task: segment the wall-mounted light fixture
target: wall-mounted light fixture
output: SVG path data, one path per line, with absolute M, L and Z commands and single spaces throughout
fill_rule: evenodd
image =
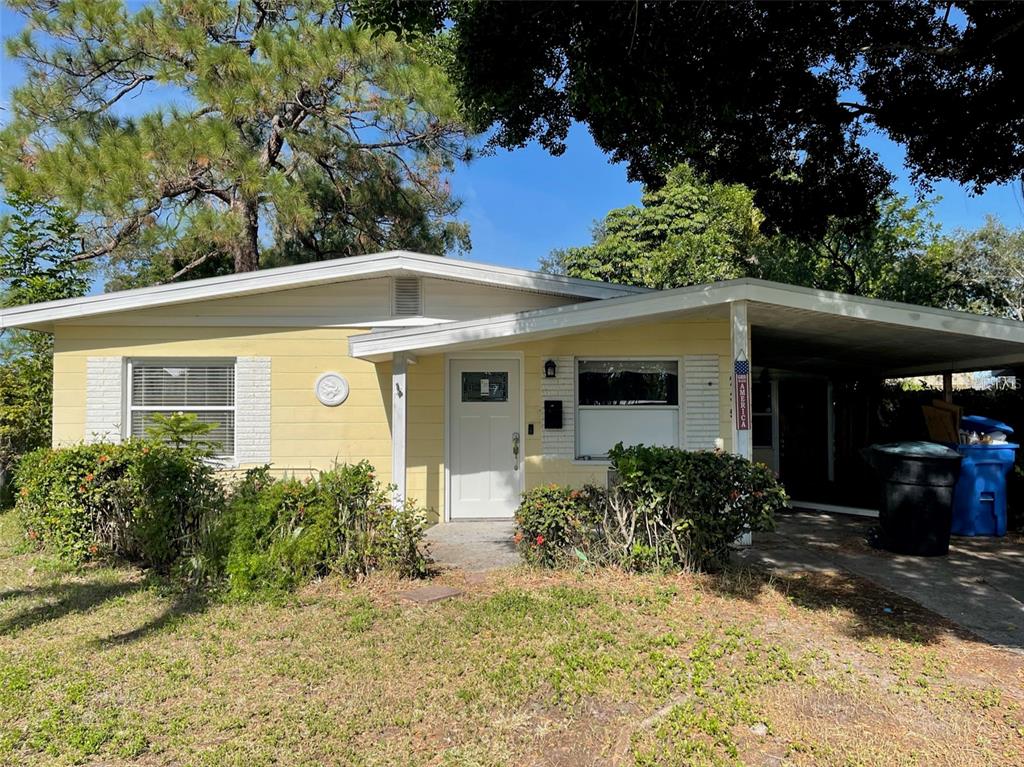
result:
M 555 361 L 549 358 L 544 364 L 544 372 L 545 378 L 556 378 L 557 367 Z

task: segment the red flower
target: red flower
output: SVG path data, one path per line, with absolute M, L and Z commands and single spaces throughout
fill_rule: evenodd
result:
M 20 495 L 23 497 L 27 497 L 29 495 L 29 491 L 27 487 L 26 488 L 22 488 L 20 491 Z
M 94 544 L 88 547 L 88 551 L 90 555 L 96 555 L 98 551 L 98 547 Z
M 98 459 L 100 463 L 104 463 L 108 461 L 109 457 L 107 455 L 103 454 L 104 455 L 100 455 Z
M 514 536 L 514 541 L 517 545 L 522 541 L 524 536 L 521 532 L 517 532 Z
M 148 447 L 143 447 L 141 452 L 145 455 L 149 454 L 150 450 L 150 448 Z
M 29 539 L 34 540 L 38 539 L 38 534 L 37 532 L 33 530 L 29 530 L 28 535 Z
M 543 544 L 545 539 L 542 535 L 538 535 L 536 539 L 536 544 L 539 546 Z
M 91 482 L 95 478 L 93 473 L 89 473 L 85 475 L 84 480 L 86 482 Z

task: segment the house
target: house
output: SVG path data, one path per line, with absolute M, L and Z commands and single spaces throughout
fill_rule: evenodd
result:
M 190 411 L 213 424 L 226 470 L 270 463 L 276 473 L 305 474 L 344 461 L 370 460 L 401 497 L 414 498 L 445 520 L 510 517 L 523 489 L 546 483 L 605 483 L 607 450 L 618 441 L 733 451 L 771 464 L 787 483 L 812 475 L 826 484 L 836 469 L 831 385 L 836 381 L 1012 367 L 1024 364 L 1024 326 L 1016 322 L 854 297 L 745 278 L 661 292 L 406 252 L 391 252 L 0 310 L 0 325 L 54 333 L 54 445 L 142 436 L 156 412 Z

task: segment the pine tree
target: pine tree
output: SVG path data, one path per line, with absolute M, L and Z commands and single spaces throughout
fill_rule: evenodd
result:
M 24 33 L 7 41 L 7 53 L 25 66 L 26 79 L 12 96 L 13 117 L 0 136 L 0 168 L 6 188 L 57 197 L 77 215 L 92 234 L 76 257 L 82 260 L 109 257 L 152 281 L 197 274 L 258 269 L 263 252 L 274 251 L 276 261 L 342 256 L 398 246 L 440 250 L 467 244 L 465 227 L 450 220 L 457 209 L 443 176 L 468 149 L 454 94 L 439 65 L 439 41 L 406 42 L 353 25 L 347 3 L 328 0 L 166 0 L 131 11 L 119 0 L 14 0 L 8 4 L 27 18 Z
M 87 266 L 74 260 L 78 247 L 77 227 L 70 213 L 52 202 L 32 199 L 22 194 L 10 194 L 4 202 L 10 213 L 0 223 L 0 306 L 14 306 L 76 297 L 84 294 L 89 286 Z M 21 455 L 50 442 L 52 412 L 53 338 L 49 333 L 26 330 L 0 330 L 0 509 L 3 502 L 5 477 Z

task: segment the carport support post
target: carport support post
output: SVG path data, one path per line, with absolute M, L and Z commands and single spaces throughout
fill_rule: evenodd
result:
M 746 360 L 749 366 L 751 361 L 750 332 L 746 301 L 737 301 L 730 304 L 732 355 L 730 362 L 732 384 L 731 389 L 732 409 L 732 442 L 733 452 L 749 460 L 752 460 L 752 444 L 750 424 L 747 429 L 738 430 L 738 406 L 735 380 L 737 360 Z M 750 532 L 745 532 L 735 542 L 740 545 L 752 545 L 752 536 Z M 750 393 L 748 387 L 747 396 L 748 414 Z
M 737 301 L 730 304 L 732 352 L 732 358 L 730 365 L 733 377 L 735 376 L 735 364 L 737 360 L 745 359 L 749 365 L 751 360 L 750 337 L 746 301 Z M 732 441 L 734 453 L 748 459 L 752 459 L 752 447 L 751 432 L 749 428 L 742 430 L 738 428 L 738 404 L 736 400 L 736 386 L 733 378 L 731 397 L 732 401 Z M 747 393 L 749 408 L 749 389 Z
M 394 354 L 392 364 L 392 480 L 395 487 L 394 500 L 396 505 L 403 504 L 406 498 L 407 400 L 407 369 L 409 360 L 407 354 L 399 352 Z
M 944 401 L 948 403 L 952 403 L 953 397 L 952 377 L 953 377 L 952 372 L 944 372 L 942 375 Z

